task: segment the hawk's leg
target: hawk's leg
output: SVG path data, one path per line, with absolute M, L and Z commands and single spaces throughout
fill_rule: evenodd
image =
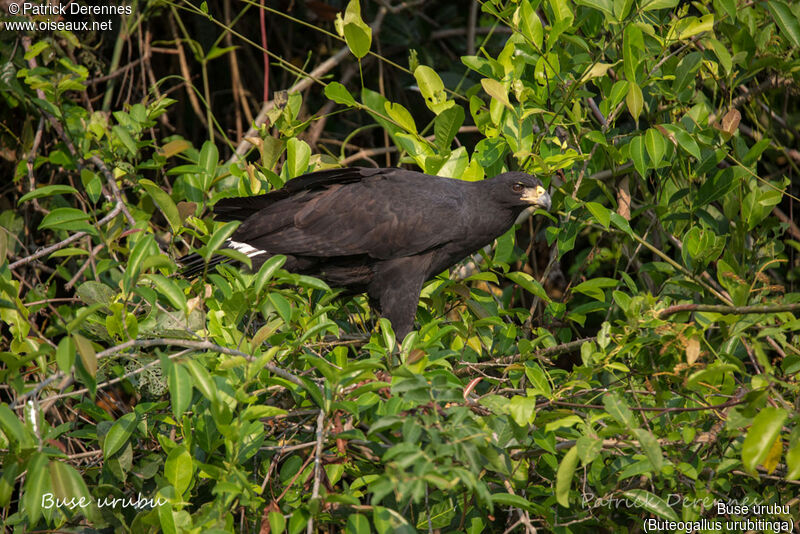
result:
M 371 303 L 378 302 L 377 307 L 382 316 L 390 320 L 398 340 L 402 341 L 407 334 L 413 329 L 414 321 L 422 287 L 426 278 L 431 259 L 430 255 L 399 258 L 383 262 L 376 270 L 376 274 L 369 286 L 368 295 Z

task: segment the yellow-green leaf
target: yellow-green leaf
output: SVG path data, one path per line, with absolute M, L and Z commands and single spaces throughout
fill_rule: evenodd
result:
M 784 410 L 772 407 L 766 407 L 755 417 L 753 423 L 748 431 L 742 446 L 742 459 L 745 469 L 754 474 L 757 466 L 765 461 L 775 441 L 779 436 L 787 414 Z
M 577 447 L 572 447 L 566 454 L 559 464 L 556 476 L 556 485 L 555 492 L 558 503 L 564 507 L 569 507 L 569 495 L 570 487 L 579 460 Z
M 628 93 L 626 98 L 626 102 L 629 112 L 637 123 L 643 107 L 643 96 L 642 91 L 638 84 L 632 82 L 629 84 Z
M 508 92 L 501 82 L 494 79 L 486 78 L 481 80 L 481 84 L 487 94 L 502 104 L 509 109 L 513 109 L 508 98 Z

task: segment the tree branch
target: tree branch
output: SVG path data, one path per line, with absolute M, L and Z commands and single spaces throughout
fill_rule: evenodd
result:
M 735 315 L 756 314 L 761 314 L 800 311 L 800 303 L 791 304 L 752 306 L 737 306 L 693 304 L 686 304 L 674 305 L 664 309 L 659 312 L 658 317 L 662 319 L 674 314 L 686 311 L 697 312 L 710 312 Z

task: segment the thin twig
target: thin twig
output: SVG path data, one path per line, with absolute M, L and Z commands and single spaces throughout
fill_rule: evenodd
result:
M 570 352 L 579 348 L 583 343 L 594 341 L 597 337 L 587 337 L 548 348 L 542 349 L 524 357 L 527 359 L 542 359 L 550 364 L 549 359 L 550 357 Z M 472 363 L 469 367 L 465 367 L 455 370 L 457 376 L 469 375 L 472 367 L 487 367 L 502 366 L 517 362 L 523 359 L 523 354 L 515 354 L 490 362 Z
M 762 314 L 800 311 L 800 302 L 793 304 L 770 305 L 754 306 L 733 306 L 719 305 L 687 304 L 673 305 L 659 312 L 658 317 L 662 319 L 670 315 L 686 311 L 697 312 L 709 312 L 736 315 L 755 314 Z
M 316 441 L 316 445 L 314 459 L 314 479 L 311 499 L 318 499 L 321 479 L 322 475 L 322 458 L 323 444 L 325 437 L 324 420 L 324 410 L 320 410 L 317 420 Z M 314 522 L 313 517 L 310 517 L 306 533 L 311 534 L 313 531 L 313 524 Z
M 100 250 L 105 247 L 105 243 L 100 243 L 93 248 L 90 252 L 89 257 L 83 265 L 77 270 L 75 274 L 65 286 L 65 290 L 71 290 L 85 271 L 93 262 L 94 257 L 97 255 Z

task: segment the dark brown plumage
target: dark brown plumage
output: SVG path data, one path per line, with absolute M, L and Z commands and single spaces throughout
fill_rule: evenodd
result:
M 505 233 L 525 210 L 532 207 L 550 209 L 550 198 L 539 180 L 525 173 L 511 172 L 479 182 L 468 182 L 394 168 L 344 168 L 319 171 L 290 180 L 282 189 L 261 196 L 222 199 L 213 208 L 217 219 L 243 221 L 226 245 L 249 255 L 255 271 L 269 257 L 280 253 L 288 258 L 283 268 L 290 271 L 319 277 L 332 286 L 345 288 L 349 294 L 366 292 L 372 305 L 391 321 L 397 335 L 403 338 L 412 328 L 420 292 L 424 282 Z M 202 257 L 191 255 L 181 259 L 185 276 L 196 274 L 204 269 Z M 217 264 L 222 258 L 210 260 Z

